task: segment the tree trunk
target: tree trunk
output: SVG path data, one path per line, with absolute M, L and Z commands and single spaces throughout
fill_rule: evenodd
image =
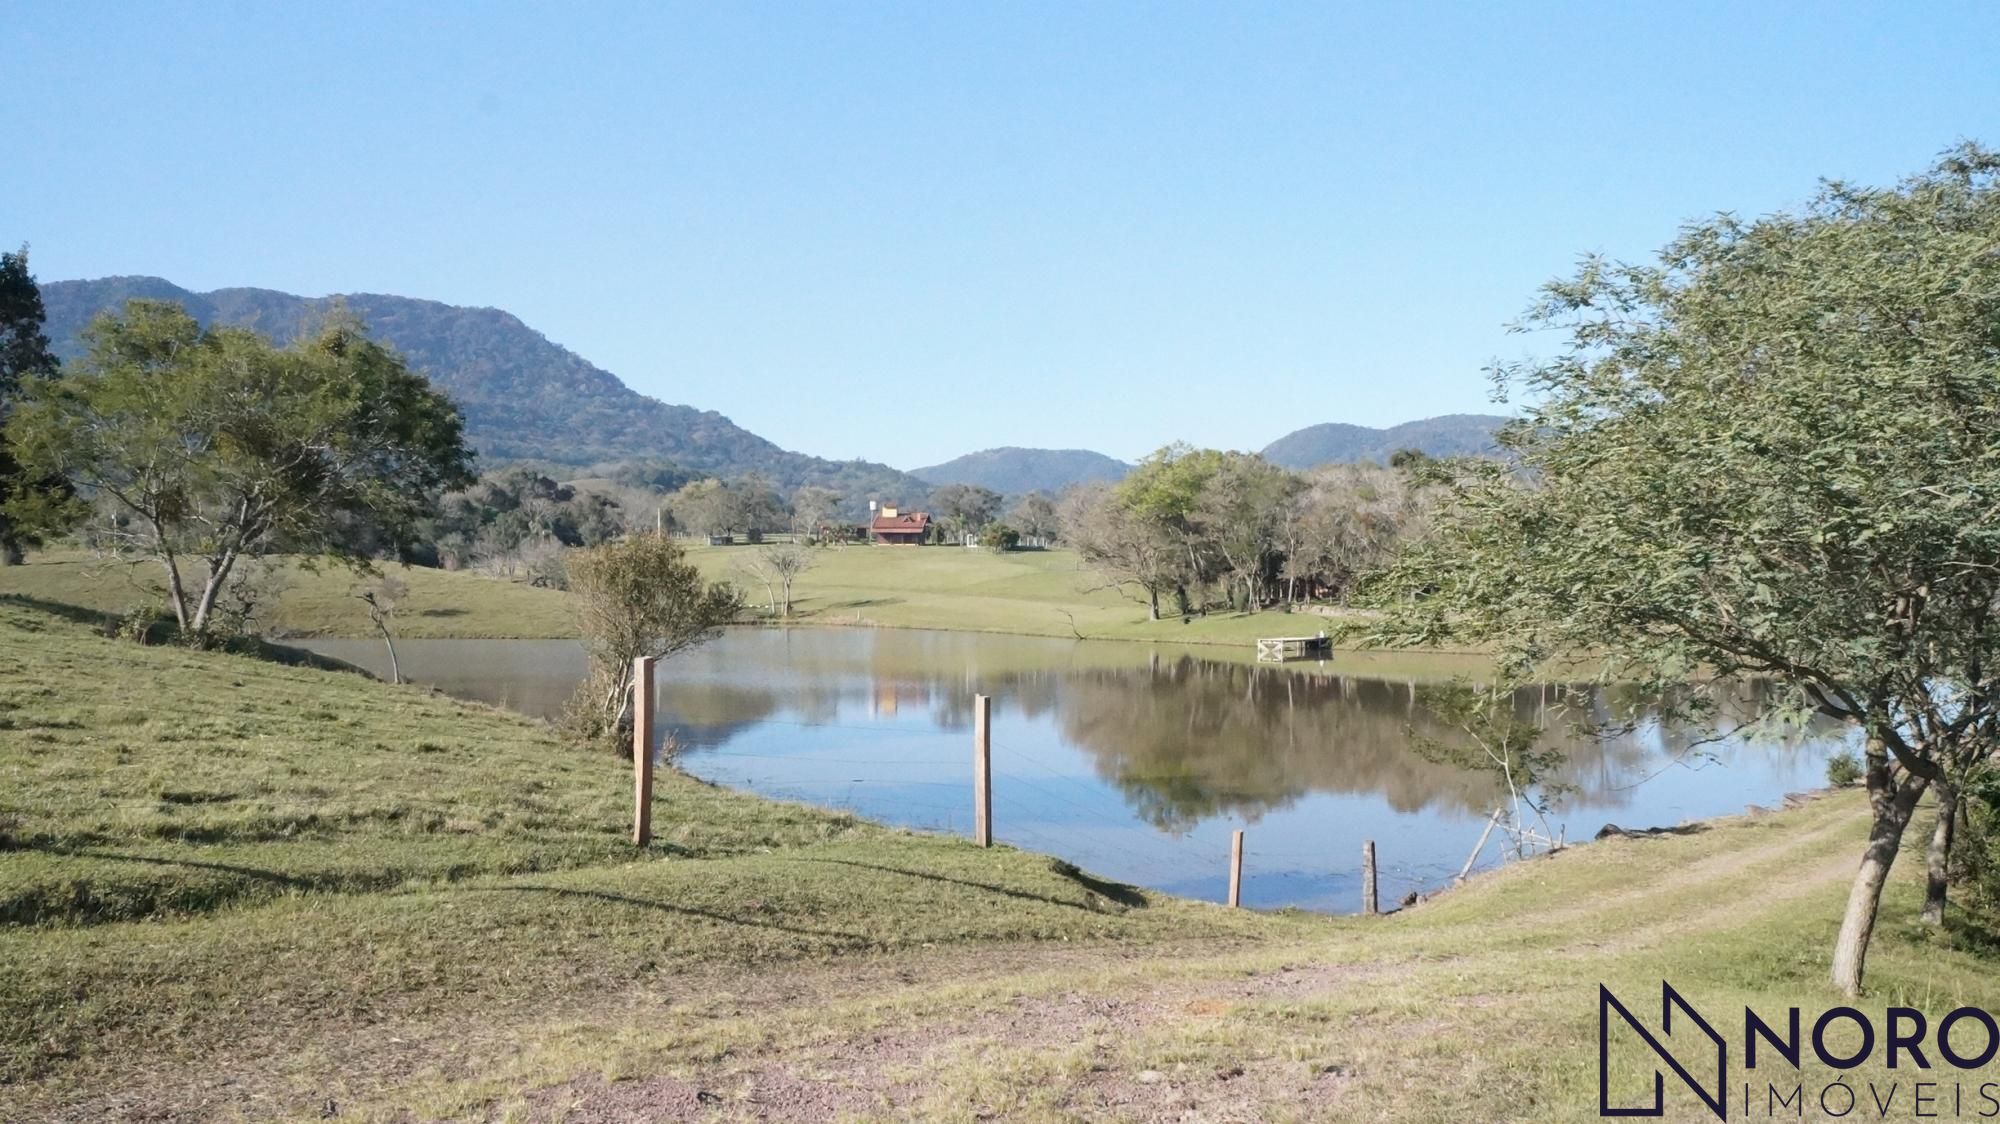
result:
M 391 678 L 392 684 L 398 685 L 402 684 L 398 659 L 392 636 L 387 629 L 382 629 L 386 649 L 391 667 Z
M 1865 963 L 1881 895 L 1903 835 L 1926 784 L 1921 778 L 1907 777 L 1900 782 L 1892 782 L 1877 750 L 1870 754 L 1869 785 L 1873 817 L 1868 843 L 1856 875 L 1834 949 L 1831 972 L 1833 984 L 1851 998 L 1861 993 Z
M 168 593 L 177 624 L 183 633 L 188 632 L 190 625 L 186 599 L 186 594 L 176 561 L 172 555 L 164 555 L 161 560 L 167 575 Z
M 1147 590 L 1149 599 L 1148 603 L 1149 609 L 1149 619 L 1156 622 L 1160 619 L 1159 600 L 1159 592 L 1157 587 L 1148 586 Z
M 11 536 L 0 536 L 0 566 L 13 566 L 25 564 L 25 551 L 20 542 Z
M 1924 924 L 1942 925 L 1948 893 L 1949 875 L 1948 867 L 1957 815 L 1958 795 L 1955 787 L 1941 780 L 1934 785 L 1937 819 L 1927 853 L 1926 894 L 1920 918 Z
M 188 626 L 193 633 L 199 635 L 205 631 L 216 601 L 230 574 L 236 557 L 233 552 L 227 552 L 211 563 L 208 577 L 192 620 Z

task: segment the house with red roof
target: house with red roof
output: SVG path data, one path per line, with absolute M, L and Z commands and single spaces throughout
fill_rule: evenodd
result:
M 885 505 L 874 511 L 869 528 L 871 542 L 886 544 L 921 545 L 927 541 L 931 525 L 931 516 L 924 512 L 902 512 L 897 507 Z

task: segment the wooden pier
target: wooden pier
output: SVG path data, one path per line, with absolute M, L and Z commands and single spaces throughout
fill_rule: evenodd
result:
M 1332 640 L 1323 632 L 1315 636 L 1263 638 L 1256 641 L 1257 661 L 1262 662 L 1282 662 L 1314 656 L 1324 657 L 1332 652 Z

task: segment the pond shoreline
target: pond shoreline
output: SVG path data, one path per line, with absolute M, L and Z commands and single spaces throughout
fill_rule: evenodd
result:
M 969 827 L 971 710 L 975 693 L 994 697 L 993 754 L 998 838 L 1139 886 L 1210 901 L 1223 898 L 1230 832 L 1247 830 L 1248 903 L 1346 912 L 1357 907 L 1361 842 L 1380 842 L 1384 901 L 1439 887 L 1458 871 L 1499 799 L 1490 777 L 1416 753 L 1417 741 L 1453 737 L 1419 701 L 1428 668 L 1389 666 L 1373 654 L 1273 665 L 1190 647 L 919 629 L 735 629 L 660 666 L 660 736 L 676 739 L 678 767 L 694 777 L 761 796 L 839 810 L 895 826 L 961 835 Z M 1685 757 L 1672 729 L 1610 739 L 1579 738 L 1549 715 L 1551 744 L 1562 749 L 1573 793 L 1551 823 L 1566 821 L 1571 835 L 1608 823 L 1673 824 L 1778 799 L 1821 778 L 1820 742 L 1768 746 L 1728 743 L 1711 756 Z M 584 671 L 574 640 L 420 640 L 398 643 L 405 676 L 457 696 L 544 717 L 556 713 Z M 381 674 L 387 664 L 380 640 L 312 640 L 300 646 Z M 1528 688 L 1513 698 L 1523 717 L 1540 721 L 1551 694 Z M 1589 705 L 1631 706 L 1614 688 Z M 1692 775 L 1712 763 L 1728 770 Z M 1497 858 L 1497 838 L 1481 860 Z

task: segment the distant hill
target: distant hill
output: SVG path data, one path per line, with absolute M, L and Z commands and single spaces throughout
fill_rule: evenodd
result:
M 339 300 L 364 321 L 371 335 L 394 347 L 456 401 L 466 416 L 469 440 L 486 461 L 525 460 L 580 466 L 633 458 L 665 458 L 687 468 L 726 477 L 758 472 L 786 491 L 811 483 L 836 488 L 857 508 L 872 497 L 891 498 L 921 494 L 923 483 L 889 466 L 863 461 L 832 461 L 788 451 L 736 425 L 719 413 L 660 402 L 628 388 L 615 376 L 551 341 L 507 312 L 390 295 L 353 294 L 337 298 L 306 298 L 266 289 L 232 288 L 196 294 L 153 276 L 44 283 L 48 333 L 58 354 L 67 360 L 82 353 L 81 331 L 94 316 L 136 297 L 177 301 L 202 322 L 250 327 L 281 343 L 289 342 Z
M 1090 450 L 1061 450 L 1003 447 L 968 454 L 938 465 L 910 470 L 912 475 L 933 485 L 962 484 L 981 486 L 1003 494 L 1022 494 L 1038 491 L 1055 493 L 1073 484 L 1097 481 L 1118 481 L 1132 469 L 1132 465 Z
M 1477 455 L 1494 453 L 1493 433 L 1509 418 L 1495 415 L 1459 414 L 1420 419 L 1384 429 L 1328 422 L 1300 429 L 1269 444 L 1261 454 L 1273 463 L 1297 469 L 1332 463 L 1364 461 L 1385 462 L 1395 450 L 1415 449 L 1434 456 Z

